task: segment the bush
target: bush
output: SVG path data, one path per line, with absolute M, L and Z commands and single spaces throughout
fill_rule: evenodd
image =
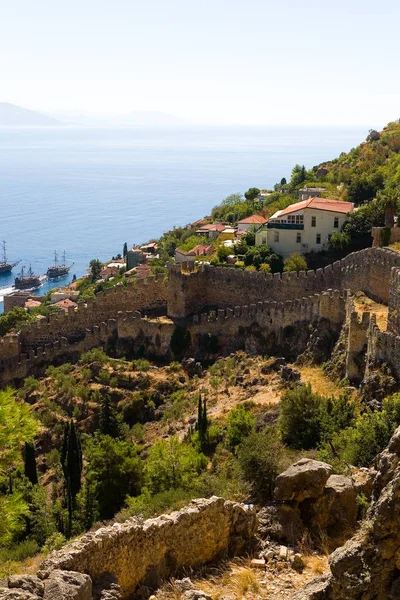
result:
M 82 354 L 80 362 L 83 364 L 89 364 L 95 362 L 99 362 L 104 363 L 108 361 L 108 357 L 104 351 L 100 348 L 95 348 L 83 354 Z
M 226 441 L 228 446 L 234 451 L 238 445 L 242 443 L 244 439 L 254 431 L 256 420 L 254 416 L 249 411 L 245 406 L 239 405 L 238 407 L 234 408 L 229 412 L 226 435 Z
M 353 424 L 356 406 L 344 395 L 338 399 L 325 397 L 312 392 L 311 385 L 307 384 L 288 391 L 281 397 L 280 408 L 279 425 L 283 442 L 292 448 L 305 450 L 318 447 L 320 443 L 330 438 L 335 431 Z
M 296 252 L 289 257 L 284 260 L 284 272 L 290 272 L 294 271 L 298 272 L 307 269 L 307 263 L 305 259 Z
M 275 485 L 275 480 L 280 471 L 280 465 L 283 455 L 283 446 L 280 440 L 278 431 L 274 427 L 270 427 L 259 433 L 253 432 L 248 435 L 241 444 L 238 450 L 238 458 L 244 479 L 250 483 L 252 487 L 253 493 L 256 499 L 262 502 L 268 500 L 272 497 Z
M 150 368 L 150 363 L 148 360 L 144 359 L 137 359 L 132 361 L 132 365 L 133 369 L 142 372 L 147 372 Z
M 190 332 L 186 330 L 186 328 L 177 326 L 179 327 L 175 327 L 175 328 L 171 337 L 170 345 L 171 349 L 175 355 L 181 354 L 190 346 L 191 340 Z

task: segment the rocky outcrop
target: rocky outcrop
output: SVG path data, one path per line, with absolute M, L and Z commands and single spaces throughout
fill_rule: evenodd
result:
M 332 576 L 326 578 L 323 590 L 320 596 L 314 596 L 313 587 L 318 585 L 320 581 L 315 581 L 295 596 L 293 600 L 341 600 L 398 600 L 400 595 L 400 429 L 398 427 L 386 450 L 381 453 L 375 461 L 376 475 L 372 492 L 372 502 L 360 531 L 343 546 L 338 548 L 330 555 L 329 562 Z
M 265 508 L 259 513 L 260 525 L 260 533 L 282 542 L 295 545 L 307 534 L 317 543 L 333 549 L 340 545 L 353 534 L 357 521 L 358 506 L 357 501 L 357 490 L 351 478 L 338 475 L 332 475 L 332 467 L 326 463 L 309 459 L 303 459 L 290 467 L 276 478 L 275 497 L 276 503 Z

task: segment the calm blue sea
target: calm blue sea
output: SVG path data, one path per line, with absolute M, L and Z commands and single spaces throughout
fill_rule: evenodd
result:
M 86 272 L 89 261 L 94 257 L 104 261 L 121 252 L 125 241 L 130 245 L 144 242 L 175 225 L 184 225 L 209 213 L 214 206 L 231 193 L 246 191 L 250 187 L 269 188 L 283 177 L 289 178 L 292 167 L 297 163 L 310 167 L 350 149 L 366 137 L 366 129 L 335 129 L 279 127 L 200 127 L 196 128 L 164 129 L 99 130 L 78 128 L 50 129 L 0 129 L 0 240 L 6 239 L 9 259 L 21 259 L 23 265 L 31 264 L 35 273 L 43 274 L 52 262 L 54 251 L 66 251 L 68 260 L 74 263 L 70 276 L 61 283 L 69 281 L 74 273 L 79 276 Z M 19 268 L 15 268 L 12 276 L 0 276 L 0 299 L 9 292 Z M 39 293 L 45 292 L 55 285 L 46 281 Z

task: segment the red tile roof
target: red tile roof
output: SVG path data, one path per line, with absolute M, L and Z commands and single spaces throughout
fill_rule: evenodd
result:
M 186 251 L 179 248 L 176 249 L 176 253 L 177 252 L 183 255 L 194 256 L 208 256 L 214 254 L 215 250 L 214 246 L 210 245 L 203 244 L 199 244 L 189 251 Z
M 77 306 L 77 304 L 69 299 L 67 297 L 66 299 L 60 300 L 60 301 L 53 304 L 53 306 L 60 307 L 58 308 L 65 309 Z
M 294 212 L 308 208 L 319 210 L 322 210 L 346 214 L 352 211 L 354 207 L 354 204 L 349 202 L 344 202 L 332 199 L 326 198 L 314 197 L 291 205 L 279 212 L 278 218 Z
M 259 215 L 255 214 L 238 221 L 238 224 L 263 224 L 267 222 L 267 218 L 266 220 L 262 215 Z
M 36 300 L 30 299 L 25 302 L 25 308 L 35 308 L 39 306 L 41 306 L 41 302 Z
M 220 223 L 213 223 L 211 224 L 207 224 L 202 226 L 197 230 L 200 231 L 222 231 L 227 226 Z

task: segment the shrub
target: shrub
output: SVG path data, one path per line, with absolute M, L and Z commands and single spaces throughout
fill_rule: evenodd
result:
M 276 478 L 280 471 L 280 465 L 283 454 L 283 447 L 277 429 L 273 427 L 269 427 L 260 433 L 252 432 L 245 438 L 239 447 L 238 452 L 238 458 L 244 479 L 250 483 L 255 497 L 262 502 L 271 498 L 273 493 Z
M 67 541 L 63 534 L 59 532 L 54 533 L 46 539 L 45 543 L 41 549 L 43 553 L 49 553 L 55 550 L 59 550 Z
M 175 355 L 181 354 L 190 346 L 191 340 L 190 332 L 186 330 L 186 328 L 179 326 L 175 328 L 171 337 L 170 345 L 171 349 Z
M 108 361 L 108 357 L 104 351 L 100 348 L 95 348 L 83 354 L 82 354 L 80 363 L 85 364 L 89 364 L 95 362 L 99 362 L 104 363 Z
M 148 360 L 144 359 L 137 359 L 132 361 L 132 365 L 133 369 L 134 369 L 141 372 L 147 372 L 150 368 L 150 363 Z
M 238 445 L 242 443 L 244 439 L 254 431 L 256 420 L 254 416 L 242 405 L 239 406 L 231 410 L 228 415 L 228 421 L 226 435 L 226 441 L 228 446 L 234 451 Z

